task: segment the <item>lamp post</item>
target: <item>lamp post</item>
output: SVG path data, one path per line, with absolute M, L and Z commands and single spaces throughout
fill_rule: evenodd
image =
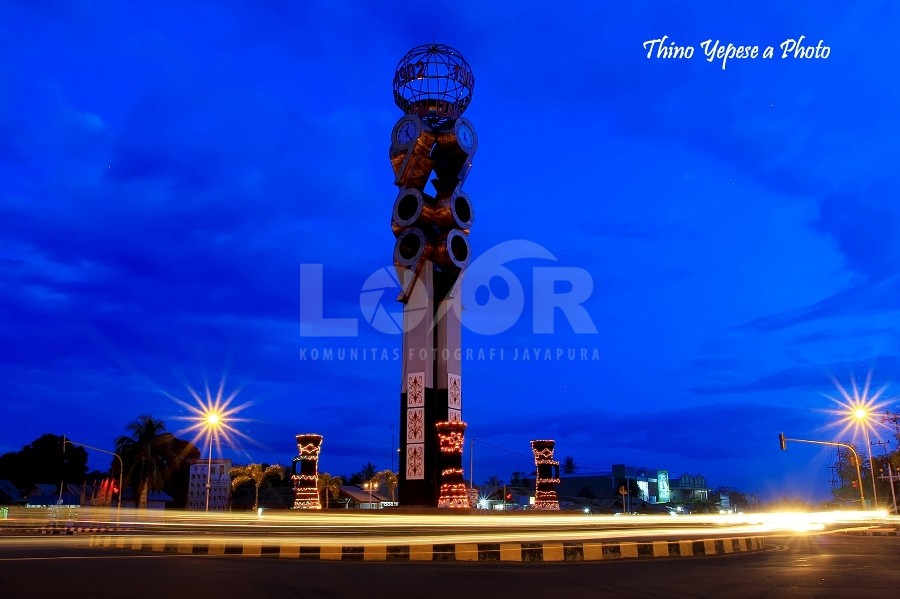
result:
M 209 508 L 211 489 L 211 472 L 212 450 L 213 438 L 221 424 L 221 419 L 218 413 L 214 412 L 210 412 L 205 415 L 205 426 L 209 440 L 208 463 L 208 470 L 206 482 L 206 502 L 205 511 L 209 513 Z
M 848 444 L 837 442 L 789 438 L 782 433 L 779 433 L 779 441 L 781 450 L 786 452 L 787 446 L 787 441 L 791 441 L 812 444 L 842 447 L 850 451 L 854 457 L 855 461 L 860 498 L 861 509 L 865 509 L 865 499 L 862 482 L 861 483 L 860 462 L 858 454 L 852 446 Z
M 854 410 L 853 415 L 863 429 L 870 462 L 870 473 L 873 486 L 873 494 L 874 508 L 878 508 L 878 503 L 874 463 L 868 430 L 869 420 L 869 414 L 867 410 L 863 408 L 858 408 Z
M 372 494 L 375 483 L 374 478 L 373 480 L 368 481 L 363 484 L 363 488 L 368 491 L 369 498 L 368 509 L 373 509 L 372 504 Z

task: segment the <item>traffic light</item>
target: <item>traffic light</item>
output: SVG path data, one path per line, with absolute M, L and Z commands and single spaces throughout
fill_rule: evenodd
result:
M 859 485 L 857 479 L 853 479 L 851 484 L 854 489 L 857 489 Z
M 780 449 L 783 451 L 787 450 L 786 449 L 786 440 L 785 436 L 783 432 L 782 432 L 780 433 L 779 434 L 779 439 Z

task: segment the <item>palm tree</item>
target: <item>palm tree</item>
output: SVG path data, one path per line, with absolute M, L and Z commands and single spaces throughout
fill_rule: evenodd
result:
M 122 458 L 127 482 L 132 488 L 135 504 L 139 507 L 145 491 L 161 490 L 168 475 L 170 466 L 167 459 L 174 436 L 166 432 L 164 421 L 142 414 L 135 421 L 128 424 L 126 430 L 130 432 L 131 436 L 124 435 L 117 438 L 115 442 L 117 454 Z
M 369 481 L 374 478 L 377 471 L 375 466 L 369 461 L 362 469 L 359 474 L 364 481 Z
M 339 476 L 332 476 L 326 472 L 318 473 L 317 482 L 317 487 L 320 493 L 324 493 L 325 507 L 327 510 L 329 506 L 329 496 L 335 498 L 339 497 L 341 486 L 344 480 Z
M 565 474 L 573 474 L 577 471 L 577 466 L 573 457 L 571 456 L 565 456 L 562 467 L 562 472 Z
M 496 487 L 500 487 L 504 485 L 504 483 L 500 477 L 496 475 L 492 475 L 485 481 L 485 485 L 490 486 Z
M 268 477 L 276 475 L 282 479 L 285 477 L 286 470 L 284 466 L 276 464 L 264 468 L 262 464 L 252 464 L 245 466 L 236 466 L 230 469 L 230 473 L 232 477 L 231 485 L 233 490 L 248 482 L 253 482 L 255 486 L 255 499 L 253 509 L 258 509 L 260 488 L 269 482 Z
M 398 484 L 397 474 L 390 470 L 383 470 L 376 473 L 373 478 L 378 481 L 378 484 L 385 484 L 387 487 L 391 495 L 392 502 L 395 502 L 395 490 Z

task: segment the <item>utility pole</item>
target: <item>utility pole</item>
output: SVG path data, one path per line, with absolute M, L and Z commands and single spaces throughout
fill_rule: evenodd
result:
M 831 487 L 833 494 L 837 486 L 836 483 L 838 482 L 836 478 L 836 473 L 839 467 L 839 466 L 835 465 L 831 465 L 826 467 L 831 471 L 831 477 L 829 481 L 831 485 Z
M 885 459 L 887 466 L 889 484 L 890 484 L 893 507 L 893 510 L 896 515 L 897 511 L 897 503 L 894 485 L 894 477 L 891 466 L 890 459 L 887 449 L 888 441 L 876 441 L 871 443 L 874 445 L 880 445 L 885 453 Z M 886 476 L 882 475 L 878 477 L 884 481 L 885 477 Z

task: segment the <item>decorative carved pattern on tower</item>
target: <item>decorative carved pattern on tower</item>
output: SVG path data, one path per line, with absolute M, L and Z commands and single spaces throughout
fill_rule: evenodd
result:
M 559 462 L 553 459 L 555 443 L 553 440 L 532 440 L 531 445 L 535 460 L 536 470 L 536 494 L 533 509 L 538 510 L 560 510 L 556 489 L 556 485 L 560 483 L 559 472 Z
M 398 479 L 399 505 L 438 505 L 443 477 L 435 425 L 440 421 L 462 421 L 461 340 L 459 285 L 470 256 L 468 234 L 474 219 L 472 204 L 462 188 L 470 170 L 478 142 L 472 123 L 462 116 L 472 98 L 475 80 L 469 65 L 458 51 L 446 45 L 428 44 L 411 49 L 398 63 L 393 82 L 394 101 L 405 113 L 393 127 L 389 155 L 398 192 L 392 209 L 392 228 L 395 238 L 393 259 L 402 290 L 398 298 L 404 305 L 403 344 L 403 368 L 401 382 L 400 449 L 401 467 Z
M 299 456 L 292 460 L 292 474 L 291 478 L 294 485 L 294 501 L 292 509 L 321 509 L 317 483 L 318 475 L 317 469 L 323 436 L 318 434 L 297 434 L 296 439 Z
M 441 459 L 441 481 L 440 492 L 437 507 L 442 508 L 459 508 L 466 509 L 470 507 L 468 489 L 464 482 L 462 466 L 462 455 L 465 430 L 467 426 L 464 422 L 457 420 L 436 423 L 437 434 Z

